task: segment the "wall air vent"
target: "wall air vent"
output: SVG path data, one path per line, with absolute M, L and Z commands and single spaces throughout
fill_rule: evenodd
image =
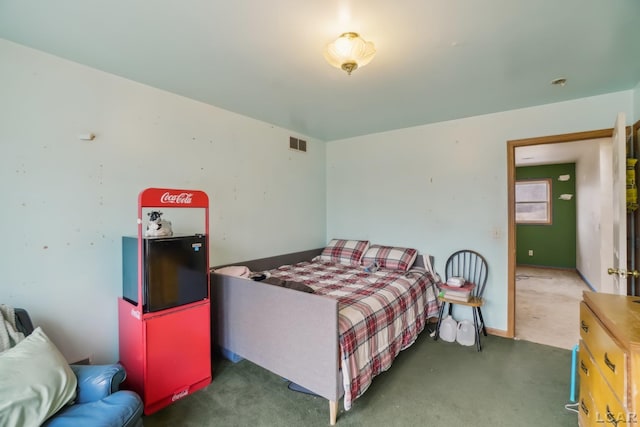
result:
M 307 150 L 307 141 L 293 137 L 290 137 L 289 146 L 290 149 L 298 151 L 306 152 Z

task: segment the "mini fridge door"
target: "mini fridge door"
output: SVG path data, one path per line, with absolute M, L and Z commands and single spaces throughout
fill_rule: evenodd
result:
M 143 246 L 144 294 L 144 312 L 153 312 L 202 300 L 208 298 L 208 282 L 206 236 L 202 235 L 155 238 L 145 238 Z

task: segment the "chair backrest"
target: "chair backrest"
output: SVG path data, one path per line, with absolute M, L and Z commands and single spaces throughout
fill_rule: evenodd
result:
M 476 286 L 472 292 L 473 296 L 482 297 L 487 280 L 488 274 L 488 265 L 484 257 L 475 251 L 465 249 L 453 253 L 447 260 L 445 268 L 445 280 L 454 276 L 462 276 L 468 281 L 476 284 Z

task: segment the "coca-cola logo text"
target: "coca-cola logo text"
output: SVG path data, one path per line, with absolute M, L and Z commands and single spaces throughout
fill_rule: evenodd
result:
M 174 402 L 188 395 L 189 391 L 189 388 L 188 388 L 184 390 L 176 393 L 173 395 L 171 400 Z
M 160 199 L 162 203 L 179 204 L 192 204 L 192 198 L 193 194 L 184 192 L 176 194 L 172 194 L 169 192 L 165 192 Z

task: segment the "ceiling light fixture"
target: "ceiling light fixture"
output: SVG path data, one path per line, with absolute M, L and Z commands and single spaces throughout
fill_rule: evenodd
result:
M 356 32 L 346 32 L 333 42 L 329 44 L 325 47 L 324 55 L 329 64 L 345 71 L 350 75 L 355 70 L 368 64 L 373 58 L 376 52 L 373 42 L 368 42 L 363 39 Z
M 565 78 L 558 78 L 551 81 L 552 86 L 553 85 L 565 86 L 567 82 L 567 79 Z

